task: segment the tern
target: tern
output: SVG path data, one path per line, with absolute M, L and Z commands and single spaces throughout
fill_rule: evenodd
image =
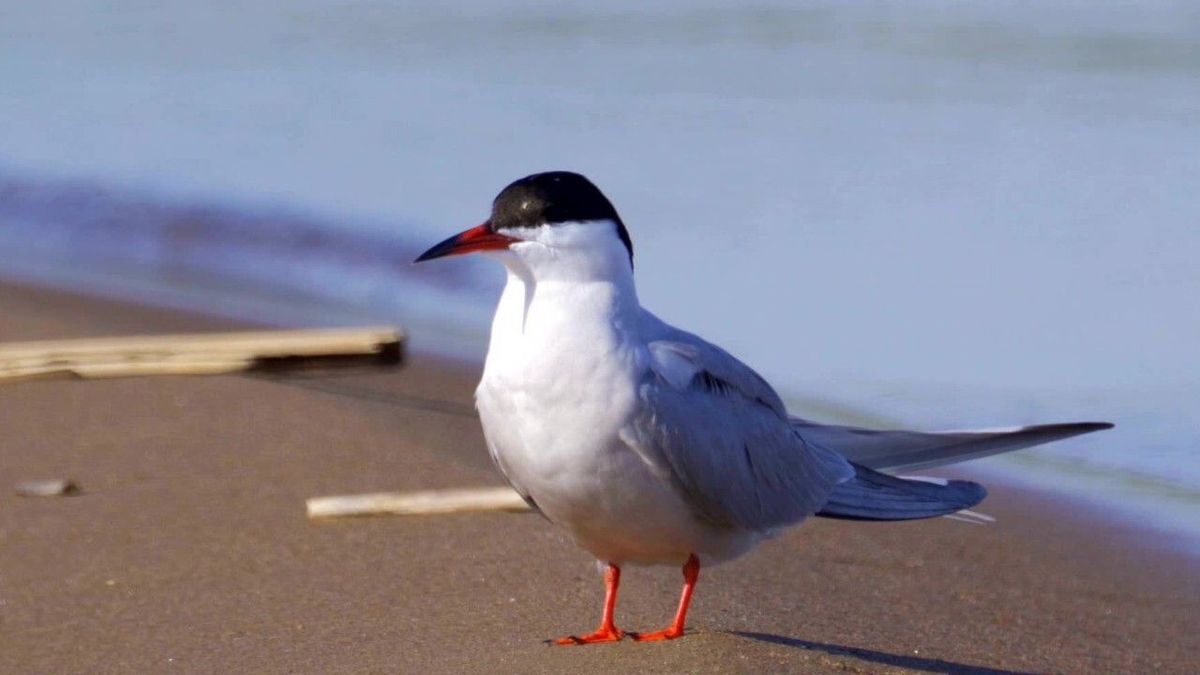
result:
M 601 622 L 594 632 L 553 641 L 562 645 L 616 642 L 627 636 L 642 642 L 680 638 L 700 568 L 737 558 L 782 529 L 814 516 L 859 520 L 908 520 L 956 514 L 976 505 L 987 495 L 981 484 L 958 480 L 907 479 L 883 473 L 940 466 L 1053 441 L 1113 426 L 1102 422 L 1056 424 L 974 431 L 924 432 L 823 425 L 790 415 L 770 383 L 722 348 L 664 322 L 640 305 L 635 287 L 632 238 L 613 205 L 593 183 L 578 173 L 556 171 L 525 176 L 504 188 L 493 201 L 490 217 L 482 224 L 439 242 L 414 262 L 477 252 L 503 263 L 508 276 L 494 316 L 486 360 L 475 399 L 491 459 L 513 488 L 549 520 L 562 528 L 603 566 L 606 589 Z M 617 627 L 614 616 L 622 565 L 681 565 L 685 584 L 671 625 L 655 632 L 627 633 Z

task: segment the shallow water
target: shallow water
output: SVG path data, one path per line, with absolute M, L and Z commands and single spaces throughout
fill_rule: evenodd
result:
M 477 354 L 501 274 L 475 261 L 414 269 L 405 264 L 422 246 L 483 219 L 491 196 L 513 177 L 548 168 L 581 169 L 613 198 L 634 236 L 641 299 L 660 315 L 722 344 L 763 372 L 795 401 L 835 416 L 869 414 L 875 422 L 947 427 L 1087 419 L 1114 420 L 1118 429 L 989 462 L 1002 470 L 1068 484 L 1114 504 L 1144 504 L 1161 521 L 1200 527 L 1200 202 L 1200 10 L 1188 3 L 1010 3 L 1000 6 L 933 3 L 633 3 L 401 4 L 301 1 L 172 5 L 77 0 L 7 7 L 0 29 L 0 248 L 7 273 L 241 314 L 303 315 L 307 321 L 401 320 L 421 343 Z

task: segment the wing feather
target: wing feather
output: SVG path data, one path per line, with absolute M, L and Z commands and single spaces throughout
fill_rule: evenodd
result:
M 803 438 L 836 451 L 851 461 L 873 469 L 908 470 L 930 468 L 993 455 L 1063 439 L 1085 433 L 1112 428 L 1112 423 L 1090 422 L 1051 424 L 1015 428 L 965 431 L 924 432 L 901 430 L 875 430 L 844 426 L 825 425 L 792 417 L 792 425 Z
M 675 330 L 664 339 L 648 343 L 649 363 L 639 389 L 640 411 L 622 435 L 648 461 L 664 470 L 687 500 L 706 519 L 720 525 L 765 531 L 798 522 L 820 510 L 836 486 L 855 475 L 851 465 L 835 452 L 803 439 L 792 427 L 779 396 L 759 375 L 730 355 L 695 336 Z

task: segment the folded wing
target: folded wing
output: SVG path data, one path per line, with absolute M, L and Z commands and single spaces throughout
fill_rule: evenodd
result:
M 656 341 L 649 344 L 649 366 L 640 385 L 641 411 L 623 433 L 626 442 L 667 476 L 697 513 L 715 524 L 764 531 L 799 522 L 821 510 L 837 485 L 855 476 L 851 465 L 835 452 L 808 442 L 795 432 L 777 395 L 759 376 L 731 356 L 693 336 L 682 334 L 681 339 Z
M 667 477 L 700 515 L 717 524 L 765 531 L 796 523 L 811 515 L 870 520 L 900 520 L 944 515 L 976 505 L 987 493 L 980 485 L 967 481 L 931 482 L 898 478 L 879 471 L 935 467 L 1024 448 L 1112 427 L 1100 421 L 972 431 L 921 432 L 900 430 L 877 430 L 823 424 L 788 416 L 779 395 L 757 373 L 715 345 L 649 317 L 647 328 L 663 338 L 648 343 L 648 364 L 639 388 L 639 414 L 621 434 L 627 443 Z
M 967 431 L 924 432 L 901 430 L 873 430 L 846 426 L 824 425 L 792 417 L 792 426 L 805 440 L 833 450 L 855 463 L 876 470 L 910 470 L 936 467 L 1012 451 L 1095 431 L 1112 428 L 1113 424 L 1100 422 L 1062 423 L 1010 428 Z

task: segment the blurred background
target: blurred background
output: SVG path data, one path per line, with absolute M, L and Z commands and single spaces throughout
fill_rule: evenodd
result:
M 1084 420 L 1114 421 L 1115 430 L 971 466 L 1082 495 L 1113 514 L 1156 524 L 1195 547 L 1200 520 L 1200 9 L 1191 2 L 645 2 L 345 2 L 312 0 L 182 3 L 50 0 L 0 8 L 0 273 L 10 279 L 282 324 L 399 323 L 411 333 L 413 350 L 479 361 L 503 273 L 478 259 L 412 267 L 408 262 L 428 245 L 485 219 L 494 193 L 516 177 L 567 168 L 587 174 L 611 197 L 632 232 L 641 301 L 661 316 L 721 344 L 773 380 L 798 414 L 825 420 L 930 428 Z

